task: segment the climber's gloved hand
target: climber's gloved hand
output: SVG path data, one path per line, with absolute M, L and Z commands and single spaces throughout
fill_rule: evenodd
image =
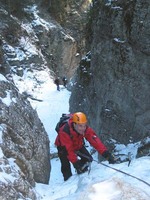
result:
M 109 152 L 109 151 L 105 151 L 102 155 L 107 161 L 108 159 L 109 164 L 115 164 L 117 159 L 113 156 L 114 155 Z
M 77 172 L 79 174 L 83 173 L 82 166 L 82 164 L 80 160 L 79 160 L 74 163 L 73 164 L 73 165 Z

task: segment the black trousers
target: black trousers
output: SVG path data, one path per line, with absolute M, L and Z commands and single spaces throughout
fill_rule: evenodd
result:
M 65 182 L 69 177 L 73 176 L 72 175 L 71 168 L 71 165 L 67 157 L 68 153 L 65 147 L 64 146 L 61 146 L 57 147 L 58 151 L 58 155 L 61 162 L 61 171 L 63 175 L 64 179 Z M 76 152 L 79 157 L 81 158 L 81 162 L 83 165 L 90 160 L 92 161 L 92 157 L 86 148 L 83 146 L 81 149 Z

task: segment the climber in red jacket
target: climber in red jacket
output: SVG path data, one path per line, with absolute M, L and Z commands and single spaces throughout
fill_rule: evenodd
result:
M 108 160 L 110 164 L 114 164 L 115 163 L 115 159 L 98 137 L 92 128 L 87 125 L 87 118 L 85 114 L 81 112 L 77 112 L 73 114 L 72 115 L 67 124 L 66 122 L 60 129 L 56 139 L 55 144 L 57 147 L 58 151 L 58 155 L 60 159 L 61 163 L 61 171 L 63 175 L 64 179 L 64 181 L 68 180 L 68 178 L 72 176 L 70 161 L 72 163 L 78 174 L 84 173 L 84 172 L 88 170 L 88 165 L 84 165 L 87 163 L 91 163 L 93 160 L 92 156 L 90 154 L 84 145 L 84 138 L 97 150 L 99 154 L 101 154 L 104 158 Z

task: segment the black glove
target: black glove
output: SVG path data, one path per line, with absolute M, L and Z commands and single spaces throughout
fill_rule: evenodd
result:
M 83 173 L 82 166 L 82 164 L 80 160 L 79 160 L 74 163 L 73 164 L 73 165 L 77 172 L 79 174 Z
M 105 151 L 102 155 L 104 158 L 108 160 L 109 164 L 115 164 L 116 163 L 116 159 L 115 158 L 109 151 Z

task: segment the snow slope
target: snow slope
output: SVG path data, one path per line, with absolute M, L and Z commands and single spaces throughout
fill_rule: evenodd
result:
M 96 200 L 100 199 L 105 200 L 149 200 L 150 198 L 150 172 L 149 168 L 150 164 L 150 157 L 143 157 L 135 160 L 135 156 L 137 149 L 137 144 L 131 144 L 127 146 L 121 145 L 117 147 L 125 153 L 130 152 L 134 155 L 129 168 L 127 162 L 119 164 L 109 165 L 107 161 L 103 162 L 103 163 L 115 168 L 123 171 L 141 179 L 147 182 L 149 186 L 146 184 L 134 178 L 121 173 L 100 164 L 96 162 L 97 160 L 97 153 L 94 154 L 93 157 L 95 161 L 92 163 L 90 175 L 86 172 L 85 174 L 77 175 L 73 167 L 72 168 L 73 175 L 68 181 L 64 182 L 62 175 L 60 171 L 60 162 L 58 158 L 51 159 L 51 164 L 52 168 L 51 173 L 51 177 L 48 185 L 37 183 L 35 189 L 44 200 L 59 200 L 57 199 L 66 200 Z M 55 126 L 60 117 L 62 113 L 69 113 L 69 102 L 70 92 L 66 90 L 63 86 L 60 86 L 61 90 L 60 92 L 56 90 L 56 85 L 54 85 L 53 81 L 46 72 L 38 72 L 37 76 L 41 81 L 42 83 L 38 89 L 34 91 L 34 96 L 38 99 L 42 99 L 42 102 L 36 101 L 29 99 L 32 105 L 37 111 L 40 118 L 43 123 L 46 130 L 48 134 L 50 139 L 51 153 L 57 152 L 54 144 L 55 138 L 57 133 L 55 131 Z M 29 88 L 33 91 L 33 87 L 31 83 L 31 85 L 27 87 L 27 91 L 30 92 Z M 24 81 L 24 86 L 27 86 L 26 79 Z M 19 86 L 21 93 L 26 88 L 22 89 Z M 20 85 L 17 79 L 14 81 Z M 28 84 L 30 82 L 27 78 Z M 30 77 L 32 79 L 31 74 Z

